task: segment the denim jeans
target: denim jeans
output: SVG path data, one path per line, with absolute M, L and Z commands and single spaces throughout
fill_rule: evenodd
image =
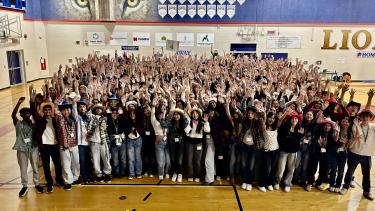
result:
M 268 186 L 273 185 L 273 184 L 275 180 L 276 169 L 279 158 L 279 151 L 277 150 L 273 150 L 275 151 L 270 151 L 264 152 L 265 171 L 264 177 L 265 179 L 265 185 Z
M 207 135 L 205 140 L 206 144 L 205 157 L 205 167 L 206 171 L 205 182 L 209 183 L 214 182 L 215 170 L 215 146 L 212 137 Z
M 256 156 L 256 152 L 253 147 L 245 144 L 241 144 L 241 150 L 242 164 L 243 182 L 247 184 L 251 184 L 252 183 L 254 179 L 255 161 Z
M 328 168 L 327 153 L 322 153 L 319 152 L 311 154 L 309 161 L 308 174 L 307 183 L 311 185 L 315 182 L 315 185 L 317 186 L 321 185 L 324 182 L 328 182 Z M 318 166 L 319 163 L 319 175 L 317 180 L 315 181 L 315 176 Z
M 127 148 L 128 161 L 129 171 L 129 177 L 139 176 L 142 175 L 142 160 L 141 156 L 142 142 L 142 138 L 140 137 L 136 139 L 128 139 L 126 140 L 127 144 L 126 148 Z
M 329 183 L 331 187 L 334 187 L 341 188 L 342 181 L 344 172 L 344 168 L 346 164 L 347 156 L 347 152 L 345 151 L 341 151 L 343 152 L 330 152 L 327 154 L 328 158 L 329 166 Z
M 350 187 L 350 183 L 352 180 L 353 175 L 359 163 L 361 166 L 363 178 L 362 182 L 363 192 L 365 193 L 369 193 L 371 188 L 370 175 L 371 167 L 372 163 L 371 156 L 364 156 L 353 153 L 349 151 L 348 154 L 348 159 L 347 164 L 348 162 L 348 168 L 345 177 L 344 181 L 344 185 L 343 187 L 347 189 Z
M 182 174 L 183 169 L 183 165 L 184 147 L 184 142 L 183 138 L 174 137 L 169 140 L 170 157 L 172 170 L 172 173 L 181 174 Z
M 142 152 L 143 164 L 142 162 L 144 172 L 150 174 L 155 174 L 156 170 L 156 165 L 155 146 L 155 136 L 150 136 L 144 135 L 146 136 L 142 136 Z
M 64 150 L 60 149 L 60 154 L 63 172 L 63 177 L 65 184 L 71 184 L 79 179 L 80 172 L 79 157 L 78 146 L 77 146 Z
M 309 162 L 310 154 L 309 148 L 307 144 L 303 144 L 301 150 L 297 152 L 297 158 L 295 170 L 293 178 L 294 181 L 300 184 L 305 184 L 307 179 L 307 175 Z
M 47 186 L 52 186 L 53 184 L 53 179 L 51 175 L 50 165 L 50 161 L 52 157 L 52 160 L 54 165 L 56 178 L 55 176 L 55 178 L 57 183 L 62 184 L 63 184 L 62 173 L 62 169 L 61 162 L 60 158 L 59 145 L 43 145 L 43 146 L 40 150 L 40 152 L 42 160 L 44 173 L 47 184 Z
M 195 144 L 188 142 L 186 144 L 186 151 L 188 170 L 188 178 L 200 178 L 201 176 L 201 159 L 202 155 L 203 147 L 202 143 Z
M 282 151 L 280 151 L 280 155 L 277 167 L 277 169 L 275 177 L 275 184 L 280 184 L 281 180 L 283 177 L 285 169 L 286 166 L 287 170 L 286 168 L 286 174 L 284 178 L 284 182 L 285 186 L 291 186 L 293 175 L 295 168 L 295 164 L 297 157 L 297 152 L 295 153 L 290 153 Z
M 92 157 L 94 168 L 95 176 L 99 178 L 103 176 L 103 173 L 107 175 L 111 175 L 110 155 L 109 148 L 107 143 L 99 144 L 101 143 L 90 142 L 90 146 Z
M 236 175 L 238 175 L 240 171 L 239 169 L 241 158 L 240 146 L 239 142 L 235 142 L 233 141 L 229 146 L 229 175 L 232 179 L 236 177 Z
M 167 141 L 165 141 L 160 139 L 160 141 L 161 142 L 155 143 L 155 152 L 158 169 L 158 175 L 160 176 L 164 176 L 165 174 L 169 174 L 171 162 L 170 161 L 169 147 Z
M 127 154 L 126 145 L 126 141 L 123 141 L 121 145 L 117 145 L 114 143 L 111 144 L 111 155 L 113 164 L 112 171 L 113 175 L 122 177 L 125 176 L 126 172 L 126 160 Z
M 93 179 L 92 170 L 93 169 L 92 166 L 91 156 L 90 147 L 85 145 L 80 145 L 78 146 L 79 152 L 80 171 L 80 172 L 82 179 L 85 180 Z

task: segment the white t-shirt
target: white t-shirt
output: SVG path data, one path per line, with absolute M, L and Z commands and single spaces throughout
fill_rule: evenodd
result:
M 361 127 L 359 127 L 359 131 L 358 131 L 361 136 L 361 139 L 354 144 L 350 151 L 356 154 L 364 156 L 375 156 L 375 125 L 370 125 Z M 366 138 L 367 136 L 367 140 Z
M 57 142 L 55 134 L 55 130 L 53 126 L 53 122 L 51 118 L 48 118 L 47 120 L 46 129 L 44 131 L 42 136 L 42 140 L 43 144 L 50 145 L 57 145 Z
M 82 132 L 81 136 L 81 140 L 82 142 L 78 145 L 82 145 L 86 146 L 88 145 L 87 136 L 87 129 L 85 125 L 86 123 L 83 121 L 81 121 L 81 126 L 82 124 L 81 130 L 81 134 Z

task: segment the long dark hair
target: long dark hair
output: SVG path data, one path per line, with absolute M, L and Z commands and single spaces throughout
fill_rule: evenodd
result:
M 277 128 L 277 123 L 278 119 L 275 113 L 271 112 L 269 112 L 266 117 L 265 123 L 266 127 L 267 130 L 268 126 L 271 130 L 276 130 Z M 268 118 L 272 118 L 270 117 L 274 117 L 274 122 L 272 124 L 268 124 Z
M 180 116 L 180 120 L 179 118 L 178 123 L 172 115 L 171 124 L 171 126 L 174 127 L 178 128 L 180 130 L 184 130 L 185 123 L 186 125 L 185 119 L 180 113 L 178 113 Z M 174 116 L 174 113 L 173 114 Z
M 199 116 L 198 121 L 197 119 L 198 123 L 196 130 L 197 133 L 201 133 L 201 132 L 203 128 L 203 120 L 201 116 Z M 193 118 L 190 122 L 190 127 L 193 128 Z

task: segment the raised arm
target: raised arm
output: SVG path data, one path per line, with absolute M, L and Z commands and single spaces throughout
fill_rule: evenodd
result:
M 18 121 L 17 114 L 17 113 L 21 104 L 24 102 L 25 98 L 26 97 L 20 97 L 16 105 L 13 110 L 11 115 L 13 122 L 13 123 L 15 127 Z
M 370 109 L 372 101 L 373 95 L 374 97 L 375 90 L 374 89 L 370 89 L 368 93 L 368 98 L 365 109 Z

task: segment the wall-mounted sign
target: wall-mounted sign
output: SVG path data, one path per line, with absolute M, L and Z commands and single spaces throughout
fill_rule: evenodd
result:
M 358 52 L 357 54 L 357 58 L 375 58 L 375 52 L 363 51 L 365 52 Z
M 267 48 L 270 49 L 297 49 L 301 48 L 301 37 L 299 36 L 267 36 Z
M 172 33 L 155 33 L 155 44 L 156 46 L 160 46 L 165 47 L 166 45 L 166 41 L 168 40 L 172 40 Z
M 320 49 L 327 50 L 333 50 L 337 49 L 338 45 L 338 42 L 341 46 L 338 48 L 341 50 L 348 50 L 350 49 L 349 44 L 350 35 L 353 34 L 351 38 L 351 43 L 354 48 L 358 50 L 365 50 L 372 47 L 370 46 L 372 39 L 372 35 L 369 31 L 365 30 L 360 30 L 353 33 L 352 30 L 341 30 L 341 39 L 336 42 L 331 42 L 331 35 L 333 32 L 333 30 L 329 29 L 325 30 L 323 30 L 324 34 L 324 41 L 323 45 Z M 375 50 L 375 46 L 373 46 L 371 50 Z
M 88 45 L 104 45 L 105 36 L 103 32 L 87 32 L 87 35 Z
M 121 49 L 125 51 L 139 51 L 139 46 L 121 46 Z
M 214 45 L 214 34 L 212 33 L 197 33 L 197 46 L 200 47 L 210 47 L 213 43 Z
M 122 46 L 123 45 L 127 45 L 128 43 L 128 36 L 127 32 L 113 32 L 111 36 L 110 37 L 110 45 L 118 45 Z
M 133 45 L 144 46 L 150 46 L 151 41 L 150 40 L 150 33 L 140 32 L 133 32 L 132 41 L 133 39 Z
M 177 33 L 177 41 L 179 41 L 180 45 L 181 46 L 190 47 L 194 46 L 194 33 Z
M 182 56 L 192 55 L 192 51 L 188 50 L 178 50 L 177 52 L 176 50 L 176 55 L 184 55 Z

